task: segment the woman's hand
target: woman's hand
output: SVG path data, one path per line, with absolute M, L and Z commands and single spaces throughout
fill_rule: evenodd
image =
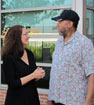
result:
M 45 74 L 45 71 L 41 68 L 38 67 L 34 72 L 24 77 L 20 78 L 22 86 L 29 82 L 30 81 L 34 79 L 38 80 L 44 78 Z
M 33 73 L 34 79 L 38 79 L 37 80 L 41 79 L 45 77 L 45 72 L 42 68 L 38 67 Z

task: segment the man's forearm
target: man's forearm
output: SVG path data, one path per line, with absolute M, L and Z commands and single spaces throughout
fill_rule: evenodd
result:
M 87 94 L 85 104 L 86 105 L 91 105 L 92 99 L 94 95 L 94 74 L 92 74 L 88 77 L 88 81 Z

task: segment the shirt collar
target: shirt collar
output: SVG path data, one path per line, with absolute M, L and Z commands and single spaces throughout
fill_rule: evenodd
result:
M 69 40 L 65 43 L 63 44 L 66 45 L 70 43 L 75 39 L 78 32 L 76 31 Z M 63 39 L 63 41 L 64 41 L 64 40 Z

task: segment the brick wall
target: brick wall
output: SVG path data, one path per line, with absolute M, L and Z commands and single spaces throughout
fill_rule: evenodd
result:
M 40 101 L 41 105 L 47 105 L 48 98 L 48 94 L 39 94 Z M 0 89 L 0 105 L 4 105 L 5 98 L 7 89 Z M 94 98 L 93 100 L 93 104 L 91 105 L 94 105 Z
M 0 89 L 0 105 L 4 105 L 5 97 L 6 97 L 6 93 L 7 89 Z M 46 94 L 39 94 L 40 101 L 41 105 L 47 105 L 48 95 Z
M 48 95 L 46 94 L 39 94 L 40 101 L 41 105 L 47 105 L 48 97 Z
M 7 90 L 5 89 L 0 89 L 0 105 L 4 105 L 4 104 L 6 93 Z

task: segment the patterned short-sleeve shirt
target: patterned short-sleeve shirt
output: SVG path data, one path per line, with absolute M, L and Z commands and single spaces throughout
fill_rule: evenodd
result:
M 85 36 L 79 33 L 80 32 L 75 32 L 75 33 L 70 40 L 67 41 L 67 43 L 64 43 L 63 37 L 61 35 L 56 43 L 56 45 L 55 50 L 53 54 L 53 59 L 51 71 L 50 78 L 50 79 L 49 98 L 48 96 L 49 100 L 53 100 L 58 103 L 62 103 L 66 105 L 84 105 L 86 96 L 87 86 L 87 80 L 89 75 L 93 73 L 94 73 L 94 50 L 93 45 L 90 39 L 89 39 Z

